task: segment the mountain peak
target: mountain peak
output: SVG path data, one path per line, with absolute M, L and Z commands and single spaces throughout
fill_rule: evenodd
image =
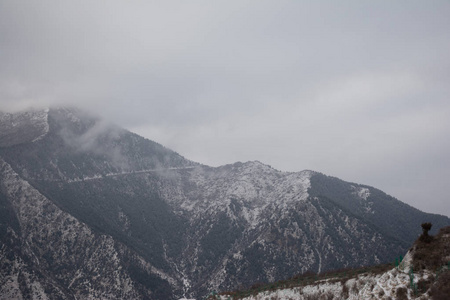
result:
M 273 168 L 269 165 L 265 164 L 260 161 L 256 160 L 252 161 L 249 161 L 242 163 L 243 167 L 251 169 L 259 169 L 276 170 Z
M 56 107 L 51 109 L 35 110 L 11 114 L 7 113 L 0 114 L 0 148 L 4 148 L 3 155 L 9 156 L 14 160 L 18 150 L 23 151 L 27 162 L 38 162 L 46 167 L 33 174 L 28 172 L 29 178 L 59 180 L 77 180 L 102 176 L 106 174 L 123 174 L 128 172 L 167 168 L 173 168 L 189 166 L 195 164 L 157 143 L 130 132 L 95 115 L 77 108 L 69 107 Z M 28 152 L 28 146 L 17 148 L 10 147 L 38 141 L 32 152 Z
M 86 130 L 98 123 L 101 122 L 103 129 L 106 122 L 102 121 L 100 117 L 73 107 L 53 107 L 39 109 L 33 108 L 26 110 L 12 113 L 0 112 L 0 147 L 10 147 L 20 144 L 34 142 L 39 140 L 46 136 L 51 128 L 49 121 L 49 116 L 60 124 L 64 124 L 65 129 L 77 127 Z
M 39 140 L 47 134 L 49 129 L 48 118 L 49 109 L 43 109 L 39 110 L 31 110 L 13 113 L 6 113 L 0 112 L 0 147 L 8 147 L 24 143 L 33 142 Z

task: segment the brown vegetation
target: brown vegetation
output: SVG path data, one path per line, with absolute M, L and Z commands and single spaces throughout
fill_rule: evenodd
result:
M 424 240 L 421 236 L 416 242 L 413 248 L 414 252 L 413 261 L 413 271 L 419 271 L 425 269 L 435 271 L 449 263 L 448 259 L 450 254 L 450 226 L 441 229 L 435 237 L 431 236 L 427 236 L 430 238 Z
M 446 269 L 443 273 L 439 274 L 439 275 L 436 281 L 431 288 L 429 293 L 431 297 L 431 299 L 436 300 L 446 300 L 450 299 L 450 270 Z

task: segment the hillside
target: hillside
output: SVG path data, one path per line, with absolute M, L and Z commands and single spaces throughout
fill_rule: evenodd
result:
M 235 299 L 258 300 L 271 299 L 282 300 L 325 299 L 450 299 L 450 227 L 444 227 L 427 243 L 418 238 L 401 262 L 397 260 L 394 264 L 355 269 L 350 269 L 318 275 L 311 274 L 295 276 L 293 278 L 265 285 L 261 284 L 254 284 L 251 289 L 218 294 L 212 293 L 207 299 Z
M 199 298 L 214 290 L 231 290 L 258 282 L 271 282 L 306 272 L 322 273 L 330 270 L 386 263 L 405 252 L 420 232 L 409 228 L 420 228 L 421 223 L 429 221 L 437 228 L 450 225 L 449 217 L 424 213 L 372 187 L 343 181 L 314 171 L 282 172 L 257 161 L 231 164 L 214 168 L 195 163 L 165 147 L 79 110 L 59 109 L 0 115 L 0 250 L 1 284 L 0 299 L 20 299 L 30 295 L 51 299 L 177 299 L 183 297 Z

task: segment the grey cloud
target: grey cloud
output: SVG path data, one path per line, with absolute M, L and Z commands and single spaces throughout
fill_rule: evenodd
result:
M 57 134 L 63 139 L 64 143 L 70 147 L 75 153 L 89 153 L 106 157 L 109 162 L 115 167 L 122 169 L 129 169 L 129 164 L 121 149 L 120 144 L 116 143 L 124 132 L 124 130 L 104 120 L 97 120 L 96 117 L 78 110 L 74 113 L 63 108 L 55 108 L 56 112 L 53 116 L 58 120 L 61 127 Z M 90 120 L 93 124 L 87 128 L 80 128 L 79 124 L 88 122 Z M 68 115 L 65 117 L 61 117 L 61 114 Z

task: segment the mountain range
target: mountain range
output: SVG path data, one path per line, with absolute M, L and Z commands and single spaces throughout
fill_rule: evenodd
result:
M 420 223 L 432 222 L 435 229 L 450 225 L 448 217 L 420 211 L 371 186 L 348 182 L 313 171 L 283 172 L 257 161 L 235 163 L 218 167 L 210 167 L 189 160 L 163 146 L 78 109 L 54 108 L 12 114 L 0 112 L 0 299 L 162 299 L 201 298 L 213 290 L 231 290 L 258 282 L 270 282 L 309 271 L 319 273 L 329 270 L 388 262 L 407 251 L 420 232 Z

